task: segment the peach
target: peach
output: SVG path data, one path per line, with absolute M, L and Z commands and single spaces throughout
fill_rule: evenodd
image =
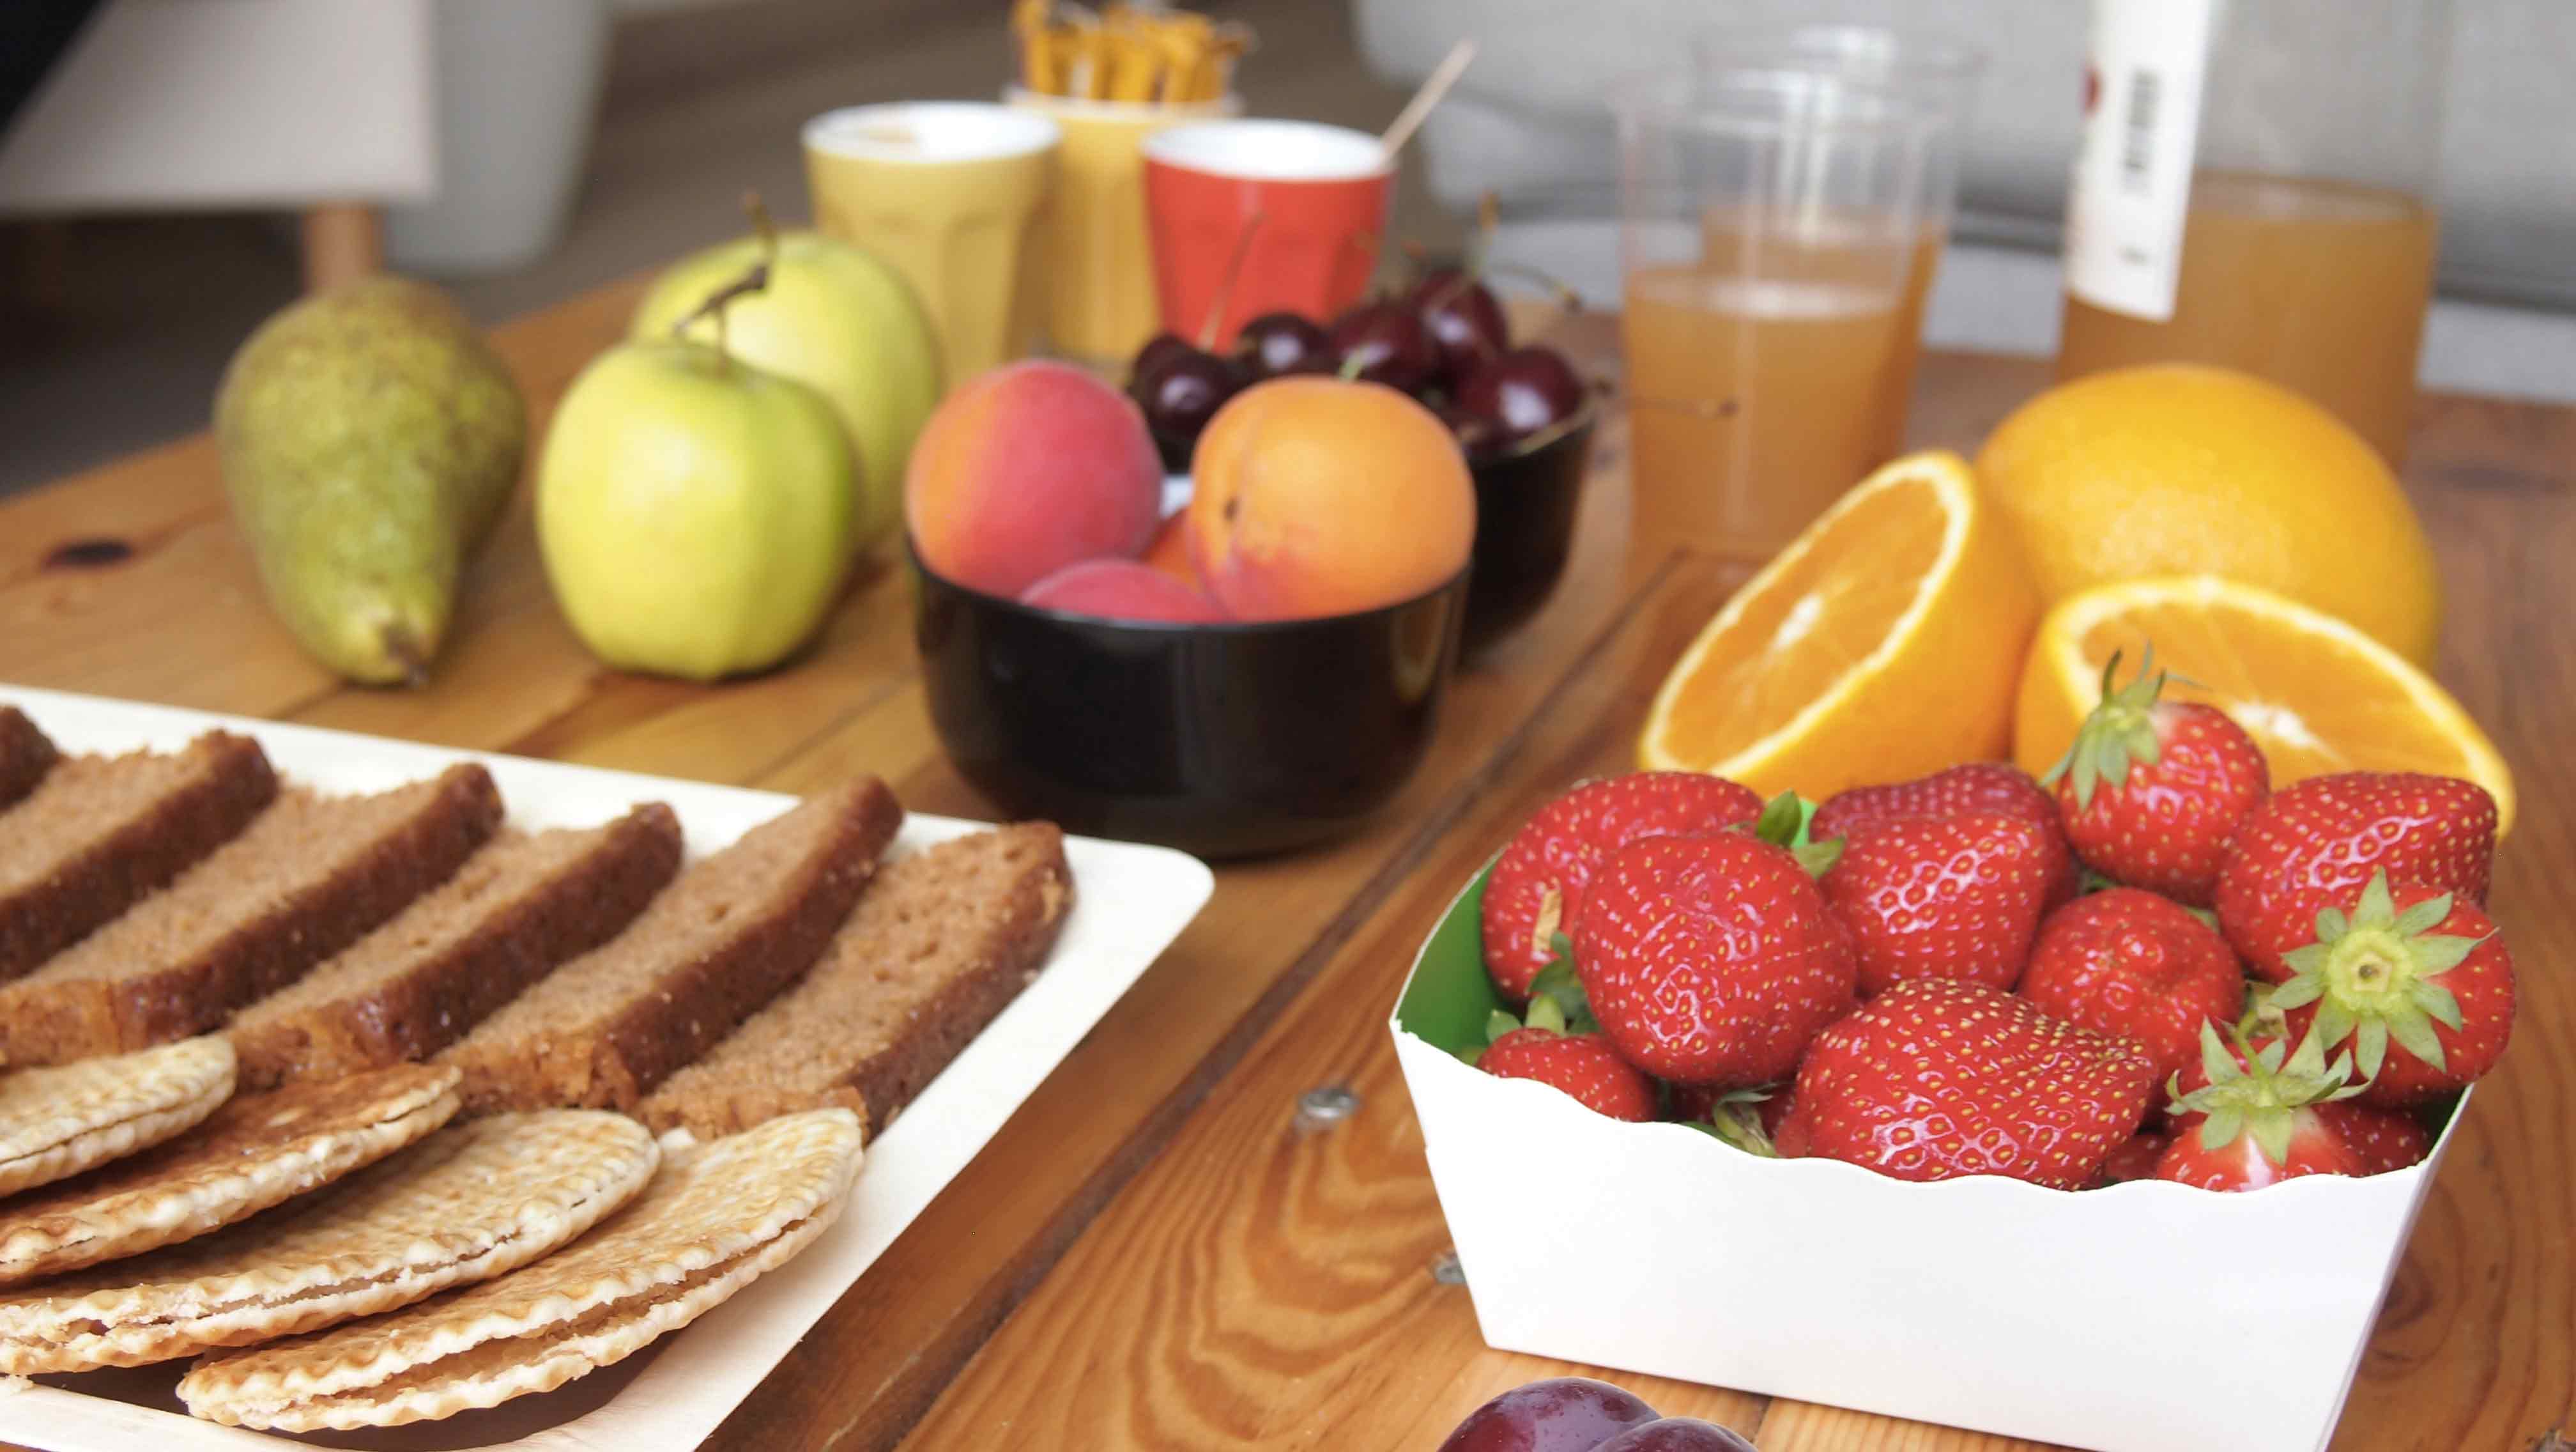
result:
M 1202 586 L 1190 553 L 1187 511 L 1182 511 L 1167 518 L 1151 540 L 1142 558 L 1147 565 L 1196 591 Z
M 937 406 L 914 445 L 905 479 L 904 516 L 919 558 L 933 573 L 980 591 L 1012 598 L 1069 564 L 1101 557 L 1137 557 L 1159 524 L 1162 470 L 1137 405 L 1112 386 L 1071 365 L 1033 359 L 989 371 L 959 386 Z
M 1203 587 L 1234 617 L 1245 620 L 1306 618 L 1374 609 L 1420 596 L 1453 578 L 1467 566 L 1476 527 L 1474 488 L 1463 455 L 1450 432 L 1433 413 L 1406 395 L 1384 385 L 1300 375 L 1256 384 L 1225 404 L 1205 428 L 1193 456 L 1194 495 L 1186 515 L 1191 554 Z
M 1197 590 L 1142 562 L 1120 559 L 1097 559 L 1066 566 L 1033 585 L 1019 597 L 1021 603 L 1035 607 L 1118 620 L 1211 623 L 1226 620 L 1224 612 Z

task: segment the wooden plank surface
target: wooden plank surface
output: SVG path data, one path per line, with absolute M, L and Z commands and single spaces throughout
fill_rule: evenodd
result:
M 1568 583 L 1536 624 L 1457 680 L 1432 758 L 1397 804 L 1332 849 L 1222 869 L 1210 908 L 715 1440 L 715 1447 L 1430 1447 L 1460 1412 L 1549 1364 L 1483 1349 L 1461 1293 L 1427 1274 L 1444 1237 L 1381 1023 L 1404 962 L 1456 884 L 1528 808 L 1579 773 L 1617 768 L 1661 669 L 1743 570 L 1631 535 L 1616 428 L 1607 431 Z M 582 653 L 547 596 L 524 503 L 473 570 L 452 644 L 426 690 L 345 689 L 310 664 L 268 617 L 225 511 L 211 447 L 202 437 L 154 450 L 0 506 L 0 678 L 796 792 L 863 770 L 884 774 L 917 810 L 992 815 L 940 757 L 914 677 L 906 589 L 892 570 L 862 574 L 813 651 L 768 677 L 704 688 L 608 672 Z M 2576 780 L 2551 748 L 2576 713 L 2563 627 L 2572 600 L 2548 569 L 2576 557 L 2576 412 L 2438 399 L 2427 404 L 2412 479 L 2455 593 L 2444 673 L 2496 732 L 2525 783 L 2525 821 L 2499 867 L 2498 906 L 2529 960 L 2524 1039 L 2447 1165 L 2355 1394 L 2345 1446 L 2518 1446 L 2570 1413 L 2571 1266 L 2571 1005 L 2563 943 L 2576 935 L 2576 909 L 2549 886 L 2576 864 Z M 1765 1448 L 1958 1448 L 2006 1442 L 1628 1377 L 1662 1405 L 1761 1430 Z M 499 332 L 540 427 L 577 368 L 622 329 L 632 284 L 592 293 Z M 1968 445 L 2042 377 L 2028 362 L 1943 357 L 1925 365 L 1917 439 Z M 1327 1080 L 1352 1083 L 1366 1107 L 1338 1131 L 1300 1138 L 1287 1128 L 1294 1096 Z M 1565 335 L 1579 353 L 1606 354 L 1609 320 L 1589 319 Z

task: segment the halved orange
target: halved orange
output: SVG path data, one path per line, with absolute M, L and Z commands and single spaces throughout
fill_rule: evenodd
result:
M 2038 596 L 2026 566 L 1957 455 L 1936 450 L 1894 460 L 1854 487 L 1727 602 L 1673 667 L 1658 693 L 1638 747 L 1646 769 L 1703 771 L 1729 777 L 1768 795 L 1791 788 L 1817 799 L 1849 786 L 1910 778 L 1964 761 L 2001 758 L 2010 742 L 2014 686 L 2038 612 Z
M 2254 736 L 2266 754 L 2275 788 L 2314 775 L 2355 770 L 2411 771 L 2471 779 L 2497 799 L 2500 834 L 2514 822 L 2516 799 L 2510 772 L 2486 736 L 2455 698 L 2417 667 L 2357 628 L 2331 615 L 2254 585 L 2202 575 L 2152 577 L 2103 585 L 2070 596 L 2050 611 L 2036 634 L 2019 691 L 2014 756 L 2027 770 L 2044 771 L 2062 754 L 2084 716 L 2099 699 L 2102 668 L 2114 650 L 2134 664 L 2152 642 L 2158 666 L 2174 673 L 2169 695 L 2215 703 Z

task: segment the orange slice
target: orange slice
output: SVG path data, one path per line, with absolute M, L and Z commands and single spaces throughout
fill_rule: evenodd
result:
M 2107 584 L 2070 596 L 2049 612 L 2033 642 L 2017 709 L 2014 757 L 2027 769 L 2044 772 L 2059 756 L 2099 697 L 2102 667 L 2114 650 L 2133 663 L 2152 641 L 2158 665 L 2174 672 L 2170 695 L 2215 703 L 2254 736 L 2266 754 L 2275 788 L 2312 775 L 2357 770 L 2421 772 L 2474 780 L 2496 797 L 2500 835 L 2514 820 L 2516 799 L 2510 772 L 2481 729 L 2446 690 L 2410 662 L 2345 621 L 2259 587 L 2211 576 L 2163 576 Z
M 1769 794 L 1792 788 L 1817 799 L 1852 785 L 1906 779 L 1964 761 L 2000 758 L 2010 744 L 2013 689 L 2038 611 L 2037 591 L 2022 560 L 1956 454 L 1930 451 L 1894 460 L 1854 487 L 1724 605 L 1665 678 L 1638 746 L 1645 769 L 1709 771 Z

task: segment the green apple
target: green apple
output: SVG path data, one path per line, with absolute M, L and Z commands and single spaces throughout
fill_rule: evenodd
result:
M 937 337 L 910 287 L 894 269 L 857 247 L 806 230 L 779 234 L 766 287 L 733 300 L 724 310 L 723 346 L 734 355 L 758 367 L 804 382 L 828 398 L 846 428 L 859 461 L 859 499 L 849 540 L 855 552 L 889 537 L 897 522 L 906 463 L 915 438 L 944 389 Z M 764 239 L 751 235 L 692 255 L 671 266 L 658 278 L 632 317 L 630 336 L 662 338 L 712 294 L 743 275 L 763 255 Z M 718 340 L 715 320 L 708 316 L 689 323 L 685 335 L 710 344 Z
M 585 645 L 612 666 L 704 680 L 773 666 L 810 638 L 832 605 L 846 568 L 856 465 L 840 421 L 822 394 L 694 341 L 622 343 L 600 354 L 575 379 L 553 418 L 537 467 L 536 518 L 545 570 L 561 607 Z

